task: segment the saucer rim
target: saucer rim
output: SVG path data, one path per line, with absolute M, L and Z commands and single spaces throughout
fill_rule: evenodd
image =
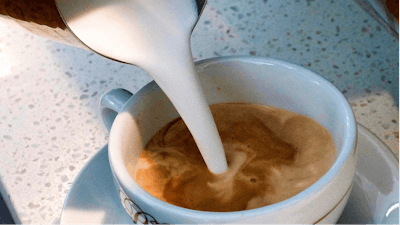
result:
M 389 159 L 392 160 L 397 168 L 398 170 L 399 168 L 399 157 L 392 151 L 390 149 L 382 140 L 369 130 L 363 125 L 358 123 L 357 122 L 357 127 L 361 127 L 362 128 L 362 132 L 363 132 L 369 136 L 374 139 L 374 141 L 378 143 L 378 144 L 384 148 L 382 148 L 386 154 L 390 155 Z M 358 129 L 359 132 L 361 129 Z

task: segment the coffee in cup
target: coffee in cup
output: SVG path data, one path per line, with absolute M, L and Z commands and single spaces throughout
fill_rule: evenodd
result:
M 196 210 L 220 212 L 238 211 L 256 208 L 277 203 L 294 196 L 313 184 L 327 172 L 336 159 L 335 148 L 332 138 L 328 131 L 314 120 L 308 117 L 281 109 L 259 105 L 240 103 L 219 103 L 210 107 L 224 146 L 225 153 L 228 161 L 228 171 L 221 174 L 214 174 L 209 171 L 202 157 L 190 132 L 181 118 L 176 119 L 166 125 L 153 136 L 142 153 L 135 167 L 128 165 L 133 179 L 145 190 L 156 198 L 178 206 Z

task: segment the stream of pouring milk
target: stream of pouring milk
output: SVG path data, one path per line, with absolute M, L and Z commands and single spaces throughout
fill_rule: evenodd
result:
M 226 171 L 227 165 L 222 143 L 208 105 L 203 94 L 193 62 L 190 45 L 190 36 L 193 28 L 198 18 L 198 10 L 195 0 L 99 0 L 95 1 L 83 0 L 76 0 L 73 6 L 82 9 L 63 16 L 74 34 L 91 48 L 102 55 L 121 61 L 137 65 L 148 72 L 167 95 L 172 102 L 189 129 L 210 171 L 214 173 L 220 173 Z

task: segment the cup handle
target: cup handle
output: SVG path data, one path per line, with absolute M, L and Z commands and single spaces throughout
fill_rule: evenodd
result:
M 113 123 L 117 115 L 122 109 L 123 107 L 133 94 L 130 92 L 124 89 L 119 88 L 117 89 L 113 89 L 103 94 L 100 100 L 100 114 L 105 125 L 108 130 L 109 131 L 110 131 Z

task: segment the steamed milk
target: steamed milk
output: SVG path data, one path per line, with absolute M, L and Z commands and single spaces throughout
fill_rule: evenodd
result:
M 81 0 L 74 3 L 74 8 L 82 8 L 82 11 L 77 11 L 66 16 L 69 26 L 82 41 L 97 52 L 111 58 L 139 66 L 148 72 L 167 95 L 187 125 L 209 169 L 216 174 L 226 171 L 227 165 L 221 141 L 207 103 L 204 97 L 193 62 L 189 40 L 193 28 L 198 18 L 198 10 L 195 0 L 134 0 L 107 0 L 89 1 Z M 89 4 L 91 9 L 87 13 L 82 13 Z

